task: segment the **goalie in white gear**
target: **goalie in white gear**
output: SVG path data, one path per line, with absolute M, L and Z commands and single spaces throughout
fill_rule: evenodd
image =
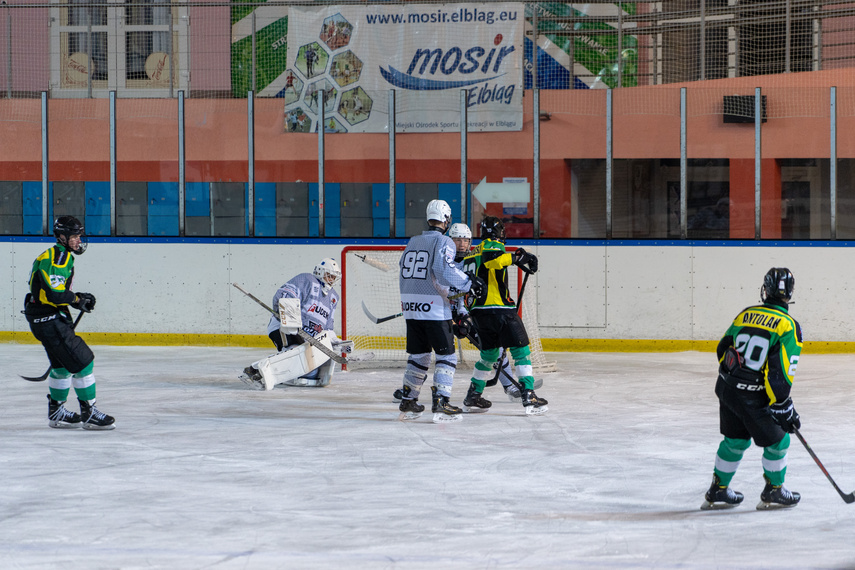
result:
M 337 262 L 331 258 L 325 258 L 315 266 L 313 273 L 301 273 L 282 285 L 273 296 L 273 306 L 279 309 L 279 314 L 271 316 L 268 326 L 268 335 L 279 352 L 246 368 L 240 377 L 245 383 L 267 390 L 280 383 L 299 386 L 328 386 L 336 364 L 319 350 L 303 340 L 296 332 L 301 329 L 335 352 L 348 352 L 352 343 L 338 340 L 334 332 L 335 322 L 335 311 L 339 302 L 339 295 L 334 287 L 341 275 Z

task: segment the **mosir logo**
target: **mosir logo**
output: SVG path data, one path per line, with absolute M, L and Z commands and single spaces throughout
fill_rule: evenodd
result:
M 486 82 L 505 75 L 500 69 L 507 56 L 515 51 L 515 46 L 498 46 L 490 48 L 476 46 L 465 49 L 456 46 L 446 50 L 439 48 L 417 48 L 405 73 L 390 66 L 386 69 L 380 68 L 381 75 L 391 84 L 400 88 L 412 90 L 438 90 L 459 88 Z M 491 75 L 468 78 L 464 77 L 474 73 Z M 451 79 L 446 77 L 457 74 L 465 76 L 458 79 Z M 501 36 L 497 36 L 498 42 L 501 43 Z

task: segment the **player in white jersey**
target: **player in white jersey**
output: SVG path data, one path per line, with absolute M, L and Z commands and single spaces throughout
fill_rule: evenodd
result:
M 400 260 L 400 288 L 402 308 L 406 322 L 408 360 L 403 382 L 400 420 L 417 419 L 425 409 L 417 400 L 422 386 L 426 379 L 431 360 L 432 353 L 436 353 L 432 392 L 433 422 L 458 421 L 462 410 L 449 403 L 457 359 L 452 331 L 452 312 L 446 289 L 455 292 L 472 292 L 477 295 L 483 293 L 484 282 L 461 271 L 455 262 L 455 243 L 444 234 L 451 221 L 451 209 L 444 200 L 433 200 L 427 206 L 426 213 L 429 229 L 411 238 Z
M 329 383 L 334 363 L 314 352 L 297 333 L 296 329 L 285 328 L 278 315 L 272 315 L 267 328 L 268 335 L 280 353 L 253 364 L 245 369 L 241 379 L 248 384 L 267 389 L 278 383 L 306 386 L 322 386 Z M 336 261 L 327 257 L 315 267 L 313 273 L 301 273 L 291 279 L 280 287 L 273 296 L 273 306 L 279 308 L 289 306 L 300 318 L 300 328 L 314 338 L 329 338 L 332 345 L 338 342 L 333 331 L 335 326 L 335 312 L 339 302 L 339 293 L 333 288 L 341 274 Z M 303 369 L 293 365 L 299 359 Z M 292 377 L 298 373 L 303 373 L 296 377 Z M 282 362 L 288 362 L 286 367 Z
M 465 299 L 461 297 L 452 302 L 453 335 L 461 339 L 467 338 L 473 345 L 480 350 L 480 339 L 474 322 L 465 306 Z M 492 380 L 487 382 L 488 387 L 500 380 L 505 393 L 511 401 L 518 400 L 520 396 L 519 387 L 513 383 L 513 368 L 507 356 L 507 351 L 503 351 L 497 361 L 493 366 L 497 376 Z M 463 223 L 454 223 L 449 228 L 447 234 L 455 244 L 456 248 L 455 261 L 462 270 L 463 261 L 470 251 L 472 234 L 468 225 Z M 396 402 L 400 402 L 402 398 L 402 389 L 396 389 L 392 397 Z M 472 411 L 473 407 L 464 405 L 464 411 Z M 536 380 L 535 389 L 541 385 L 542 381 Z M 487 405 L 484 409 L 491 407 Z

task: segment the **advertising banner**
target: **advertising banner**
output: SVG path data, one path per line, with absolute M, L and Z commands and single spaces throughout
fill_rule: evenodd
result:
M 621 87 L 637 86 L 638 48 L 638 38 L 626 31 L 637 28 L 634 22 L 624 23 L 622 32 L 621 49 L 618 49 L 618 13 L 625 15 L 636 15 L 636 4 L 631 2 L 613 3 L 583 3 L 539 2 L 532 5 L 538 10 L 540 19 L 537 56 L 538 68 L 538 87 L 542 89 L 564 89 L 617 88 L 619 74 Z M 530 67 L 532 54 L 532 41 L 526 40 L 526 62 Z M 532 82 L 530 70 L 526 69 L 525 88 L 530 90 Z
M 322 104 L 326 132 L 387 132 L 389 117 L 388 103 L 390 90 L 396 90 L 397 132 L 429 132 L 460 131 L 461 90 L 465 89 L 469 131 L 506 131 L 522 129 L 524 5 L 520 3 L 492 3 L 488 4 L 457 4 L 353 5 L 289 7 L 287 77 L 291 76 L 291 91 L 285 97 L 285 130 L 303 132 L 316 131 Z
M 287 28 L 288 28 L 287 7 L 265 5 L 263 0 L 231 0 L 231 83 L 233 97 L 246 97 L 248 91 L 254 91 L 257 97 L 281 97 L 286 78 Z

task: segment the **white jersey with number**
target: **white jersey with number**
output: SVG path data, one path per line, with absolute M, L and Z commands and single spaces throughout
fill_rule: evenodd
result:
M 294 277 L 279 288 L 273 296 L 273 307 L 278 308 L 280 298 L 296 298 L 300 300 L 303 330 L 314 337 L 322 330 L 334 330 L 335 324 L 335 312 L 340 298 L 334 288 L 326 295 L 322 295 L 322 285 L 319 279 L 310 273 L 303 273 Z M 278 315 L 273 315 L 270 320 L 268 327 L 268 334 L 279 330 L 280 322 Z
M 428 230 L 419 235 L 411 238 L 400 259 L 400 289 L 403 315 L 406 319 L 427 320 L 451 320 L 451 308 L 447 298 L 449 290 L 469 291 L 470 283 L 469 277 L 460 269 L 455 261 L 456 246 L 450 238 L 435 230 Z

